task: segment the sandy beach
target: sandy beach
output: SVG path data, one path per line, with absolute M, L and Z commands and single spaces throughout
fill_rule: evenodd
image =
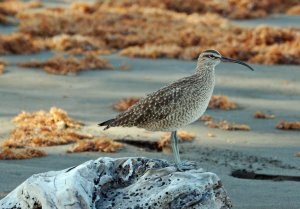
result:
M 254 169 L 259 173 L 281 175 L 291 175 L 300 176 L 300 164 L 299 159 L 293 155 L 299 151 L 299 133 L 295 131 L 283 131 L 275 129 L 276 123 L 283 119 L 292 121 L 299 120 L 300 85 L 297 79 L 300 75 L 299 66 L 273 66 L 253 65 L 256 71 L 252 72 L 235 65 L 223 64 L 217 68 L 217 85 L 214 93 L 227 95 L 241 106 L 239 110 L 225 111 L 208 109 L 207 113 L 218 119 L 225 119 L 231 121 L 248 124 L 252 130 L 248 132 L 237 131 L 233 132 L 208 128 L 200 121 L 192 124 L 184 129 L 197 134 L 197 138 L 191 143 L 180 144 L 182 159 L 197 161 L 200 167 L 217 174 L 222 180 L 236 208 L 297 208 L 300 203 L 299 196 L 299 186 L 297 182 L 287 181 L 277 181 L 251 180 L 240 179 L 230 176 L 232 169 Z M 43 109 L 48 109 L 53 106 L 60 107 L 68 111 L 71 116 L 87 124 L 84 129 L 88 133 L 107 135 L 114 138 L 130 138 L 138 140 L 156 140 L 160 133 L 153 133 L 136 129 L 114 128 L 104 132 L 95 125 L 117 114 L 110 106 L 117 100 L 131 96 L 142 96 L 172 81 L 189 74 L 193 73 L 195 62 L 163 59 L 158 60 L 140 59 L 133 59 L 112 55 L 107 57 L 113 65 L 117 66 L 125 62 L 131 66 L 130 71 L 91 71 L 82 73 L 77 76 L 65 76 L 49 75 L 40 70 L 22 69 L 12 66 L 8 68 L 8 72 L 0 77 L 1 93 L 1 139 L 5 139 L 14 125 L 9 121 L 21 110 L 32 111 Z M 18 185 L 32 174 L 74 166 L 88 160 L 103 156 L 119 157 L 124 156 L 143 156 L 173 160 L 170 153 L 149 152 L 142 149 L 129 145 L 119 152 L 114 154 L 98 153 L 65 154 L 66 146 L 44 148 L 50 154 L 45 157 L 26 160 L 0 161 L 1 172 L 0 189 L 2 197 Z M 252 118 L 256 110 L 269 111 L 277 116 L 272 120 L 260 120 Z M 28 59 L 28 56 L 13 56 L 6 59 Z M 217 136 L 213 138 L 206 136 L 209 131 Z M 41 59 L 50 55 L 46 53 L 41 55 Z
M 220 64 L 216 69 L 216 85 L 214 95 L 225 95 L 238 104 L 238 109 L 229 111 L 209 109 L 206 113 L 212 116 L 217 120 L 227 120 L 233 122 L 246 124 L 251 127 L 251 131 L 229 131 L 208 128 L 204 123 L 199 120 L 183 129 L 196 134 L 196 139 L 191 142 L 180 143 L 181 159 L 195 161 L 205 170 L 216 173 L 220 178 L 232 201 L 234 209 L 262 209 L 266 208 L 283 209 L 295 209 L 300 207 L 300 181 L 279 181 L 235 178 L 231 175 L 232 171 L 240 169 L 251 170 L 259 174 L 273 175 L 300 176 L 300 158 L 294 155 L 300 151 L 300 136 L 299 131 L 286 131 L 275 129 L 276 124 L 283 120 L 290 121 L 300 121 L 300 67 L 296 65 L 266 65 L 250 64 L 256 70 L 252 72 L 238 65 L 232 64 Z M 41 69 L 22 68 L 15 65 L 8 65 L 4 74 L 0 76 L 0 142 L 7 138 L 14 125 L 11 120 L 22 111 L 32 112 L 40 110 L 48 110 L 54 106 L 61 108 L 67 111 L 70 116 L 84 123 L 83 132 L 101 136 L 106 136 L 121 141 L 125 139 L 140 140 L 157 140 L 163 133 L 155 133 L 135 128 L 114 128 L 104 131 L 96 125 L 119 114 L 111 107 L 115 102 L 123 98 L 134 96 L 141 97 L 177 79 L 190 75 L 194 72 L 196 61 L 187 61 L 171 59 L 155 59 L 129 58 L 115 54 L 104 56 L 116 69 L 112 70 L 87 71 L 81 72 L 77 75 L 66 76 L 47 74 Z M 93 152 L 72 154 L 67 154 L 66 150 L 70 145 L 41 148 L 49 153 L 46 157 L 23 160 L 0 161 L 0 198 L 2 198 L 33 174 L 54 170 L 58 170 L 77 165 L 86 161 L 104 156 L 117 157 L 141 156 L 173 160 L 171 152 L 159 152 L 131 145 L 124 143 L 125 148 L 113 154 Z M 245 27 L 261 24 L 266 24 L 278 27 L 282 26 L 299 27 L 300 17 L 294 17 L 284 15 L 234 22 Z M 1 56 L 6 62 L 11 63 L 32 60 L 45 60 L 52 56 L 53 52 L 42 52 L 34 55 L 9 55 Z M 274 119 L 264 120 L 256 119 L 252 116 L 257 110 L 276 115 Z M 7 29 L 2 25 L 0 29 L 4 34 L 14 30 L 11 26 Z M 125 63 L 129 66 L 129 70 L 121 70 L 117 68 Z M 207 133 L 213 133 L 216 137 L 209 137 Z

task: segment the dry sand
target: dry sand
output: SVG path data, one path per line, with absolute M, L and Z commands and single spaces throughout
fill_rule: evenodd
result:
M 256 71 L 252 72 L 241 66 L 232 64 L 221 64 L 216 69 L 217 79 L 214 94 L 225 94 L 240 105 L 241 109 L 230 111 L 210 110 L 206 112 L 215 118 L 248 124 L 252 130 L 248 132 L 237 131 L 233 132 L 207 128 L 202 122 L 198 121 L 184 128 L 197 134 L 197 138 L 193 142 L 180 144 L 181 155 L 183 159 L 197 161 L 200 167 L 217 174 L 221 179 L 231 198 L 235 208 L 261 209 L 266 208 L 299 208 L 300 202 L 300 182 L 288 181 L 249 180 L 235 178 L 229 175 L 233 169 L 249 169 L 261 173 L 267 174 L 300 176 L 300 158 L 293 155 L 300 150 L 300 131 L 283 131 L 275 129 L 275 125 L 282 119 L 290 121 L 300 120 L 300 66 L 273 66 L 253 65 Z M 130 64 L 130 71 L 115 70 L 82 72 L 77 76 L 62 76 L 46 74 L 43 70 L 24 69 L 16 66 L 8 66 L 5 73 L 0 76 L 0 140 L 6 138 L 14 125 L 9 121 L 22 110 L 28 111 L 47 110 L 51 107 L 55 106 L 65 109 L 72 117 L 88 124 L 85 128 L 85 132 L 103 135 L 108 135 L 117 138 L 150 140 L 157 139 L 161 133 L 153 133 L 133 128 L 128 129 L 116 128 L 103 132 L 96 124 L 112 117 L 117 114 L 112 108 L 112 104 L 122 98 L 133 96 L 142 96 L 161 87 L 170 82 L 193 73 L 195 66 L 195 61 L 134 59 L 112 55 L 107 57 L 115 67 L 125 63 Z M 53 170 L 58 170 L 80 164 L 85 161 L 103 156 L 119 157 L 126 156 L 142 156 L 172 160 L 171 153 L 150 151 L 128 145 L 122 151 L 113 154 L 97 153 L 64 154 L 68 146 L 42 148 L 50 153 L 47 157 L 26 160 L 0 161 L 0 199 L 33 174 Z M 32 59 L 44 60 L 52 55 L 48 51 L 37 55 L 5 56 L 6 60 L 13 62 Z M 253 119 L 253 113 L 259 110 L 276 114 L 276 119 L 270 120 Z M 283 20 L 277 17 L 278 27 L 288 17 L 284 16 Z M 213 138 L 207 136 L 208 131 L 215 134 Z M 264 19 L 256 20 L 256 23 L 264 23 Z

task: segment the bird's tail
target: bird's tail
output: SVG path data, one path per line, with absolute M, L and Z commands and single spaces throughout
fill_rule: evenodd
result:
M 103 129 L 105 130 L 109 128 L 111 123 L 116 119 L 112 119 L 108 120 L 97 125 L 102 126 L 107 126 Z

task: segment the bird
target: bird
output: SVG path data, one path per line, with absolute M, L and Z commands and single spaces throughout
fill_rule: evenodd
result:
M 184 167 L 184 163 L 181 161 L 179 153 L 177 135 L 177 130 L 182 127 L 190 124 L 199 119 L 207 109 L 215 84 L 215 67 L 221 62 L 230 62 L 243 65 L 253 71 L 254 69 L 250 66 L 242 61 L 222 56 L 217 50 L 209 49 L 204 51 L 199 55 L 195 71 L 192 75 L 182 78 L 172 83 L 161 88 L 154 92 L 147 95 L 124 112 L 121 113 L 114 118 L 98 124 L 100 126 L 105 126 L 104 131 L 112 127 L 136 127 L 145 129 L 149 131 L 156 131 L 171 132 L 171 145 L 176 167 L 181 171 Z

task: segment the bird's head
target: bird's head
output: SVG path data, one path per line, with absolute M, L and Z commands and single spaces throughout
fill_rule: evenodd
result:
M 228 62 L 237 63 L 245 66 L 251 70 L 253 71 L 254 69 L 247 64 L 239 60 L 237 60 L 229 58 L 223 56 L 217 51 L 212 49 L 208 49 L 208 50 L 203 51 L 200 55 L 198 59 L 198 63 L 201 65 L 211 65 L 214 67 L 220 63 L 221 62 Z

